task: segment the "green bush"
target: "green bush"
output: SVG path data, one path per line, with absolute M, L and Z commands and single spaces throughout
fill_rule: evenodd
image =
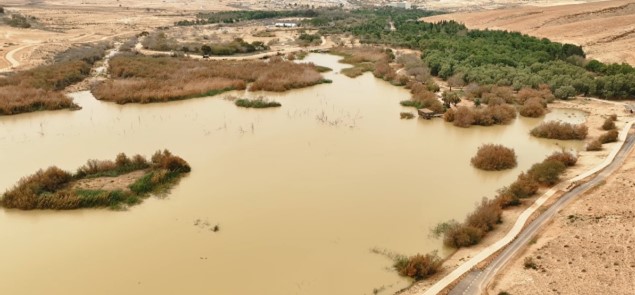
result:
M 239 107 L 250 108 L 263 108 L 280 107 L 281 105 L 280 103 L 273 101 L 269 101 L 262 98 L 257 98 L 259 99 L 238 99 L 235 101 L 235 105 Z

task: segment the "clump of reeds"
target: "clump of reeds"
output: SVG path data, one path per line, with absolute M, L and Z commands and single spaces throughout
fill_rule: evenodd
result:
M 238 99 L 234 102 L 236 106 L 246 108 L 264 108 L 279 107 L 282 105 L 281 104 L 275 101 L 271 101 L 261 97 L 254 99 Z
M 128 54 L 124 54 L 114 57 L 110 62 L 110 66 L 112 79 L 99 84 L 93 88 L 93 94 L 100 100 L 112 101 L 120 104 L 161 102 L 220 94 L 226 91 L 246 89 L 250 82 L 250 91 L 285 91 L 319 84 L 324 82 L 321 75 L 313 64 L 299 64 L 275 58 L 268 62 L 257 60 L 231 61 L 199 61 L 186 58 L 158 57 L 152 57 Z
M 90 160 L 73 174 L 56 167 L 51 167 L 45 170 L 40 170 L 35 173 L 20 180 L 13 188 L 6 191 L 0 200 L 0 205 L 6 208 L 13 208 L 25 210 L 40 209 L 54 209 L 58 210 L 99 207 L 119 208 L 136 204 L 149 193 L 167 186 L 192 169 L 182 158 L 172 155 L 168 150 L 155 152 L 150 162 L 142 156 L 137 155 L 130 158 L 121 152 L 114 161 L 106 161 Z M 112 177 L 140 170 L 145 170 L 146 174 L 132 184 L 128 190 L 99 190 L 77 189 L 73 188 L 73 183 L 79 180 L 95 177 Z

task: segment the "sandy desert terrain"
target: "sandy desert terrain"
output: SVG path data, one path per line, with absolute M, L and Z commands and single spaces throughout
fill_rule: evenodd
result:
M 635 153 L 631 153 L 628 162 L 603 185 L 584 195 L 558 214 L 552 223 L 538 236 L 533 244 L 502 271 L 503 275 L 494 282 L 489 290 L 488 294 L 498 294 L 503 291 L 513 294 L 635 294 L 635 211 Z M 536 265 L 535 269 L 524 267 L 526 259 L 531 259 Z
M 496 29 L 518 31 L 537 37 L 546 37 L 555 41 L 572 43 L 582 45 L 588 56 L 606 62 L 627 62 L 635 65 L 635 3 L 631 0 L 620 0 L 591 3 L 545 7 L 533 7 L 529 6 L 469 13 L 458 13 L 442 15 L 426 18 L 426 21 L 454 20 L 465 23 L 469 28 L 490 29 Z

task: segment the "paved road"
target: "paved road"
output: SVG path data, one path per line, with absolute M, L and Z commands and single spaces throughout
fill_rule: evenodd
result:
M 624 145 L 615 158 L 613 162 L 604 169 L 591 180 L 567 192 L 548 209 L 522 231 L 515 240 L 508 245 L 485 269 L 479 270 L 473 270 L 466 274 L 464 278 L 450 291 L 449 295 L 472 295 L 481 294 L 483 290 L 492 279 L 519 250 L 521 250 L 543 225 L 547 223 L 553 216 L 573 199 L 599 184 L 620 167 L 624 162 L 635 144 L 635 136 L 629 135 L 625 141 Z

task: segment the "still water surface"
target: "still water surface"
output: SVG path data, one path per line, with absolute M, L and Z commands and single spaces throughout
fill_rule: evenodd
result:
M 531 138 L 527 132 L 542 120 L 520 118 L 507 126 L 458 128 L 439 120 L 399 120 L 399 112 L 406 110 L 397 103 L 409 97 L 408 90 L 392 86 L 367 74 L 354 80 L 336 73 L 347 65 L 338 64 L 335 56 L 312 54 L 307 60 L 335 69 L 326 75 L 333 83 L 285 93 L 265 94 L 283 104 L 279 109 L 254 110 L 240 109 L 220 96 L 160 104 L 123 106 L 98 101 L 88 92 L 75 93 L 74 100 L 84 108 L 76 112 L 59 111 L 0 117 L 0 191 L 12 186 L 20 177 L 52 164 L 71 171 L 89 159 L 112 159 L 118 152 L 149 154 L 163 147 L 188 160 L 194 170 L 165 198 L 151 198 L 128 211 L 82 210 L 68 212 L 0 210 L 0 272 L 3 294 L 272 294 L 372 294 L 373 289 L 384 286 L 387 295 L 410 284 L 390 270 L 391 260 L 370 252 L 372 247 L 409 255 L 436 250 L 448 254 L 439 241 L 428 237 L 429 228 L 439 222 L 453 218 L 461 221 L 481 198 L 514 181 L 515 176 L 565 143 Z M 516 149 L 519 167 L 503 172 L 482 172 L 471 167 L 468 162 L 482 143 L 499 143 Z M 554 111 L 549 116 L 553 119 L 568 119 L 572 111 Z M 205 223 L 220 225 L 220 233 L 211 232 Z M 581 143 L 569 142 L 566 147 L 580 150 Z

